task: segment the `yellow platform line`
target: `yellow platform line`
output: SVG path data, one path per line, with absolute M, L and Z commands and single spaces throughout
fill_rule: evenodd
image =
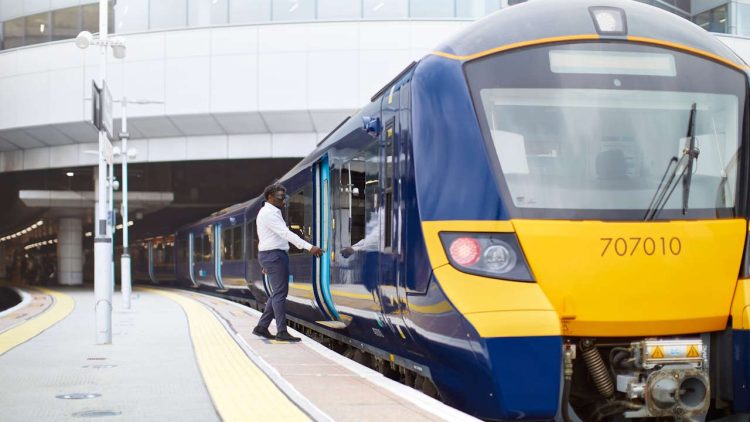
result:
M 198 302 L 179 294 L 155 289 L 145 289 L 151 292 L 164 296 L 178 303 L 187 315 L 192 340 L 200 369 L 216 409 L 224 421 L 309 421 L 308 417 L 278 389 L 276 385 L 259 369 L 252 362 L 211 312 Z
M 52 297 L 54 302 L 49 308 L 40 314 L 19 325 L 0 333 L 0 355 L 31 339 L 52 326 L 66 317 L 72 312 L 75 306 L 74 300 L 69 296 L 65 294 L 47 289 L 41 288 L 36 289 Z

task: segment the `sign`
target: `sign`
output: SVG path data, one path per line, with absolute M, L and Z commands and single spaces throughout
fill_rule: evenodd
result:
M 102 128 L 107 134 L 108 138 L 111 142 L 114 138 L 113 114 L 112 109 L 112 99 L 111 94 L 105 81 L 102 90 L 101 101 L 101 122 Z
M 100 131 L 105 131 L 109 140 L 114 140 L 113 132 L 114 134 L 112 107 L 112 96 L 105 81 L 103 89 L 98 87 L 95 81 L 92 81 L 92 124 Z

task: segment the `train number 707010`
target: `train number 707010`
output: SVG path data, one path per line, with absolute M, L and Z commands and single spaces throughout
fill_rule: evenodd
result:
M 622 257 L 627 256 L 632 256 L 638 254 L 644 254 L 648 256 L 659 255 L 672 255 L 677 256 L 681 254 L 682 250 L 682 243 L 679 237 L 674 237 L 669 238 L 663 237 L 604 237 L 600 238 L 603 247 L 601 254 L 602 257 L 608 254 Z

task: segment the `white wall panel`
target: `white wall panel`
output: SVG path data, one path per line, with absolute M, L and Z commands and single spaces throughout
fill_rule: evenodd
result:
M 19 2 L 24 3 L 24 14 L 29 15 L 37 13 L 51 10 L 50 0 L 24 0 Z
M 209 73 L 210 65 L 207 57 L 193 58 L 171 59 L 166 60 L 166 114 L 191 114 L 209 112 L 210 80 Z
M 392 50 L 398 48 L 408 48 L 410 42 L 410 38 L 409 22 L 379 22 L 376 24 L 364 22 L 360 24 L 360 48 L 363 50 Z
M 17 67 L 17 59 L 18 51 L 16 50 L 5 52 L 6 53 L 0 53 L 0 78 L 4 78 L 10 76 L 18 74 Z
M 24 15 L 24 5 L 22 1 L 18 0 L 0 0 L 0 16 L 2 16 L 3 20 L 7 20 Z
M 151 140 L 149 142 L 149 148 L 148 152 L 150 161 L 154 162 L 169 161 L 183 161 L 187 159 L 187 152 L 186 139 L 183 137 L 177 137 L 173 138 L 163 138 Z
M 270 53 L 259 56 L 259 108 L 265 110 L 300 110 L 307 108 L 307 53 Z
M 20 92 L 17 92 L 15 106 L 17 109 L 18 117 L 17 122 L 18 126 L 29 126 L 42 125 L 49 122 L 49 115 L 50 105 L 48 100 L 49 96 L 49 72 L 20 75 L 16 77 Z
M 308 47 L 310 51 L 348 50 L 357 50 L 359 47 L 359 23 L 327 23 L 317 25 L 309 30 L 308 35 Z
M 145 139 L 141 139 L 137 140 L 128 140 L 128 149 L 130 150 L 134 149 L 136 152 L 136 156 L 132 158 L 128 158 L 129 162 L 145 162 L 149 161 L 149 140 Z
M 55 10 L 75 6 L 81 4 L 81 0 L 51 0 L 50 4 L 51 10 Z M 84 4 L 88 3 L 92 3 L 96 1 L 83 1 Z
M 211 58 L 211 69 L 210 73 L 211 87 L 210 99 L 211 103 L 210 108 L 212 113 L 247 111 L 254 111 L 258 109 L 258 61 L 256 55 L 233 55 L 231 56 L 215 56 Z
M 227 159 L 227 137 L 223 135 L 221 136 L 211 136 L 189 137 L 187 139 L 187 160 L 193 160 L 218 159 Z
M 98 164 L 98 143 L 84 143 L 82 144 L 78 144 L 78 161 L 79 165 L 94 165 Z
M 439 44 L 446 39 L 446 34 L 452 33 L 461 29 L 467 23 L 463 22 L 446 23 L 444 22 L 409 22 L 409 36 L 411 48 L 420 48 L 432 50 Z
M 83 77 L 81 68 L 74 68 L 55 71 L 49 73 L 50 80 L 49 89 L 47 93 L 47 101 L 50 107 L 48 121 L 53 123 L 75 121 L 80 121 L 84 119 L 84 109 L 87 103 L 90 108 L 90 102 L 84 102 L 84 88 L 82 83 Z M 90 96 L 90 92 L 86 90 L 87 96 Z
M 44 47 L 46 59 L 50 63 L 49 68 L 51 70 L 70 68 L 74 68 L 83 66 L 84 60 L 79 49 L 75 46 L 74 41 L 64 42 L 58 44 L 54 44 Z
M 25 150 L 24 159 L 24 170 L 30 170 L 48 168 L 50 164 L 50 148 L 37 148 Z
M 276 25 L 260 26 L 258 29 L 258 53 L 296 52 L 305 51 L 308 49 L 307 41 L 309 25 L 282 24 Z
M 271 157 L 275 158 L 290 157 L 299 157 L 304 156 L 313 151 L 315 147 L 317 138 L 315 133 L 305 133 L 299 134 L 296 133 L 292 134 L 272 134 L 272 148 Z
M 359 101 L 359 53 L 355 51 L 349 52 L 309 52 L 308 93 L 308 105 L 310 109 L 321 109 L 354 108 L 360 106 Z
M 360 54 L 360 65 L 359 69 L 360 73 L 360 92 L 359 103 L 364 104 L 369 101 L 372 96 L 410 63 L 410 52 L 406 50 L 404 51 L 372 51 Z
M 163 60 L 156 61 L 148 61 L 128 63 L 124 63 L 123 80 L 123 88 L 128 98 L 137 99 L 142 99 L 154 101 L 165 101 L 165 65 Z M 165 112 L 165 104 L 139 104 L 128 107 L 128 112 L 129 116 L 148 116 L 163 115 Z
M 19 171 L 23 169 L 23 158 L 25 151 L 20 150 L 18 151 L 11 151 L 3 152 L 0 162 L 0 169 L 5 172 Z
M 67 167 L 73 167 L 78 165 L 78 145 L 64 145 L 49 148 L 50 152 L 50 167 L 54 168 Z
M 210 54 L 211 39 L 211 35 L 210 31 L 202 30 L 192 30 L 188 31 L 179 31 L 169 32 L 165 34 L 165 50 L 166 58 L 178 58 L 183 57 L 206 56 Z
M 257 53 L 258 39 L 258 26 L 250 26 L 248 27 L 216 28 L 211 30 L 211 51 L 213 55 L 236 54 L 252 54 Z
M 133 35 L 123 35 L 127 45 L 127 55 L 124 62 L 133 62 L 147 60 L 156 60 L 165 58 L 165 33 L 161 32 Z
M 37 48 L 25 48 L 17 50 L 17 74 L 23 74 L 44 72 L 48 71 L 51 65 L 51 61 L 48 55 L 49 46 L 41 46 Z
M 271 134 L 257 134 L 253 135 L 228 135 L 228 158 L 261 158 L 271 156 Z
M 19 77 L 6 77 L 0 79 L 0 128 L 8 128 L 17 126 L 17 113 L 16 100 L 17 92 L 21 89 L 16 81 Z

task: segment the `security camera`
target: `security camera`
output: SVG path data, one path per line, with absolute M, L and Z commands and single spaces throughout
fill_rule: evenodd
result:
M 85 49 L 92 43 L 93 39 L 93 35 L 88 31 L 83 31 L 78 34 L 78 35 L 75 40 L 75 43 L 77 47 L 81 49 Z
M 113 52 L 114 57 L 118 59 L 122 59 L 126 57 L 127 51 L 124 39 L 121 37 L 114 37 L 111 41 L 111 45 Z

